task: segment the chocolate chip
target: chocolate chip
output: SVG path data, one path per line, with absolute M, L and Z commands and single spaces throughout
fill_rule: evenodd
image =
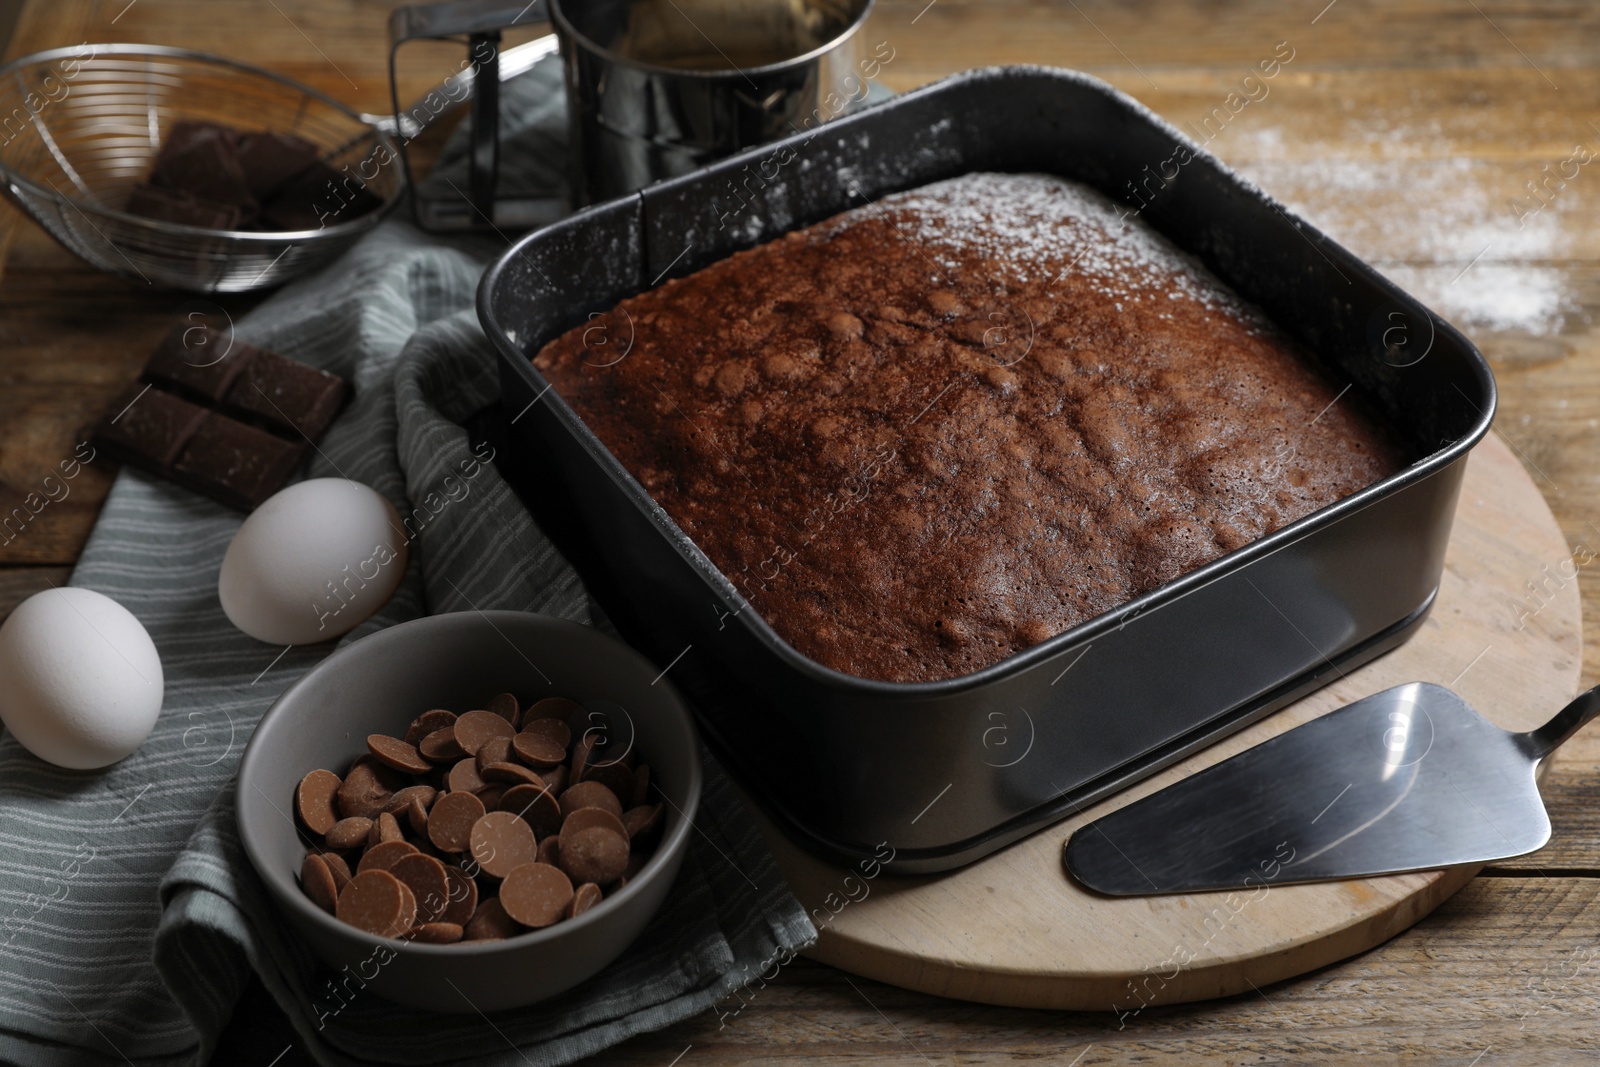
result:
M 587 733 L 578 738 L 573 746 L 570 764 L 570 781 L 574 783 L 581 783 L 584 779 L 588 765 L 598 745 L 598 739 L 596 735 Z
M 663 822 L 663 811 L 661 803 L 650 806 L 633 807 L 624 813 L 623 820 L 628 840 L 636 847 L 649 841 L 659 832 Z
M 392 798 L 393 792 L 385 783 L 375 764 L 357 762 L 349 771 L 337 793 L 339 811 L 346 817 L 374 817 L 382 812 Z
M 518 785 L 508 789 L 501 799 L 499 810 L 515 813 L 526 822 L 541 840 L 558 832 L 562 822 L 561 808 L 553 791 L 530 785 Z
M 554 795 L 559 796 L 565 789 L 569 781 L 569 773 L 567 767 L 563 765 L 541 773 L 547 787 Z
M 425 812 L 437 795 L 437 790 L 431 786 L 419 784 L 405 787 L 395 792 L 384 810 L 398 818 L 407 812 L 413 799 L 419 800 Z
M 619 800 L 631 797 L 634 791 L 634 782 L 633 773 L 619 759 L 597 763 L 592 763 L 587 770 L 583 780 L 599 782 L 609 788 Z
M 516 730 L 507 720 L 487 711 L 469 711 L 459 717 L 454 725 L 454 731 L 457 742 L 468 755 L 475 755 L 483 743 L 495 737 L 512 737 Z
M 465 939 L 474 940 L 498 940 L 508 938 L 521 932 L 515 920 L 510 917 L 499 898 L 488 898 L 480 903 L 464 928 Z
M 563 718 L 557 717 L 545 717 L 526 721 L 520 732 L 535 734 L 550 738 L 564 750 L 570 746 L 572 739 L 572 731 Z
M 439 730 L 452 728 L 457 716 L 451 711 L 440 709 L 435 709 L 426 712 L 412 721 L 403 739 L 410 744 L 417 745 L 426 736 Z
M 532 767 L 539 768 L 553 768 L 565 762 L 567 758 L 567 748 L 545 733 L 523 731 L 511 739 L 511 744 L 518 756 Z
M 620 819 L 623 813 L 622 805 L 613 791 L 599 782 L 589 781 L 581 781 L 567 788 L 560 796 L 560 805 L 563 818 L 582 807 L 602 807 Z
M 573 732 L 580 732 L 586 724 L 586 711 L 581 704 L 567 698 L 549 697 L 538 701 L 528 708 L 524 716 L 524 722 L 547 718 L 558 718 L 565 722 Z
M 648 803 L 650 782 L 650 770 L 648 764 L 639 764 L 633 771 L 633 786 L 627 807 L 638 807 Z
M 445 944 L 458 942 L 463 938 L 464 930 L 461 925 L 440 921 L 420 924 L 411 931 L 409 939 L 419 943 L 432 944 Z
M 537 853 L 537 844 L 534 832 L 526 822 L 512 812 L 496 811 L 484 815 L 475 823 L 470 836 L 470 852 L 482 871 L 496 878 L 503 878 L 518 866 L 534 863 Z
M 417 902 L 418 921 L 424 923 L 440 920 L 447 909 L 449 902 L 450 884 L 445 866 L 437 859 L 419 853 L 403 857 L 388 868 L 389 872 L 410 888 Z
M 340 849 L 351 849 L 364 846 L 374 824 L 372 819 L 360 816 L 354 816 L 340 820 L 327 830 L 324 839 L 329 848 Z
M 406 810 L 406 815 L 408 823 L 414 833 L 421 837 L 426 837 L 426 829 L 428 818 L 428 812 L 420 796 L 413 796 Z
M 597 826 L 580 830 L 573 834 L 562 833 L 560 851 L 560 869 L 578 882 L 592 882 L 603 886 L 614 881 L 624 873 L 628 862 L 629 848 L 626 838 L 604 827 Z
M 336 853 L 321 853 L 322 858 L 332 875 L 337 886 L 340 891 L 352 880 L 353 874 L 344 858 Z
M 415 918 L 415 901 L 409 889 L 387 870 L 367 870 L 359 873 L 341 893 L 337 902 L 336 915 L 341 921 L 381 937 L 397 937 L 411 928 Z
M 400 841 L 404 839 L 397 820 L 393 815 L 383 811 L 373 822 L 366 843 L 368 848 L 387 842 Z
M 402 915 L 409 916 L 404 929 L 408 930 L 415 924 L 417 911 L 417 903 L 414 893 L 403 881 L 401 885 L 402 903 Z M 391 873 L 386 871 L 383 873 Z
M 307 853 L 302 864 L 301 877 L 302 887 L 308 898 L 324 910 L 331 914 L 336 914 L 338 901 L 339 889 L 334 876 L 323 857 L 315 853 Z
M 559 867 L 559 835 L 552 835 L 541 839 L 537 856 L 537 862 Z
M 447 726 L 434 731 L 424 736 L 418 744 L 419 753 L 428 760 L 435 763 L 453 763 L 467 755 L 456 739 L 453 726 Z
M 474 793 L 484 805 L 486 810 L 494 810 L 498 807 L 507 787 L 498 783 L 489 783 Z
M 506 914 L 522 925 L 537 929 L 551 925 L 561 919 L 574 894 L 572 883 L 562 870 L 536 862 L 523 864 L 510 871 L 501 884 L 499 900 Z
M 445 870 L 448 881 L 448 894 L 446 907 L 440 916 L 440 920 L 458 925 L 465 926 L 478 907 L 479 897 L 476 883 L 470 876 L 458 868 L 446 866 Z
M 493 763 L 506 762 L 511 759 L 512 739 L 503 737 L 495 737 L 482 744 L 476 754 L 475 759 L 481 775 L 484 768 Z
M 564 837 L 595 826 L 600 826 L 613 832 L 626 840 L 629 836 L 623 820 L 604 808 L 596 807 L 588 807 L 575 810 L 562 821 L 560 836 Z
M 541 789 L 545 788 L 545 783 L 541 776 L 528 768 L 520 765 L 508 762 L 496 762 L 481 768 L 480 775 L 485 782 L 496 782 L 511 785 L 529 785 Z
M 520 713 L 520 705 L 516 697 L 509 693 L 501 693 L 490 699 L 485 705 L 484 710 L 499 716 L 515 727 Z
M 335 798 L 342 786 L 342 780 L 330 771 L 319 769 L 311 772 L 304 777 L 297 787 L 295 801 L 296 811 L 305 827 L 314 834 L 325 835 L 340 818 L 335 805 Z
M 566 918 L 570 919 L 582 914 L 600 902 L 603 895 L 599 886 L 594 883 L 584 883 L 575 890 L 573 898 L 567 907 Z
M 427 827 L 429 840 L 443 852 L 464 852 L 470 847 L 472 827 L 485 813 L 484 804 L 470 792 L 452 792 L 438 799 L 430 812 Z
M 404 841 L 392 841 L 378 844 L 367 849 L 362 855 L 357 867 L 357 875 L 368 870 L 386 870 L 405 857 L 417 853 L 416 847 Z
M 386 765 L 403 772 L 411 774 L 423 774 L 430 770 L 432 765 L 420 755 L 415 747 L 397 738 L 380 734 L 372 734 L 367 737 L 366 742 L 369 750 L 375 758 Z
M 453 793 L 473 793 L 483 788 L 486 784 L 478 773 L 474 757 L 468 756 L 457 762 L 451 769 L 448 776 L 449 789 Z

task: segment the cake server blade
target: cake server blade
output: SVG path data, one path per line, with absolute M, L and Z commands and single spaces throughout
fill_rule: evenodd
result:
M 1078 881 L 1101 894 L 1129 896 L 1232 889 L 1355 878 L 1494 861 L 1536 851 L 1548 841 L 1551 827 L 1535 781 L 1538 764 L 1600 711 L 1600 687 L 1583 693 L 1544 726 L 1522 734 L 1492 725 L 1447 687 L 1411 682 L 1370 696 L 1295 728 L 1078 829 L 1065 845 L 1065 866 Z

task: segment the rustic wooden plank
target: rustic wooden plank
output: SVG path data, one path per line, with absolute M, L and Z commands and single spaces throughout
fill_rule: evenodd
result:
M 0 570 L 0 623 L 23 600 L 35 593 L 65 584 L 70 575 L 70 567 L 7 567 Z
M 1591 1063 L 1592 1020 L 1599 1006 L 1600 881 L 1576 878 L 1479 878 L 1413 930 L 1351 962 L 1228 1000 L 1143 1011 L 1134 1017 L 982 1007 L 900 990 L 799 960 L 701 1016 L 663 1031 L 635 1038 L 603 1058 L 618 1067 L 661 1067 L 683 1052 L 683 1067 L 781 1062 L 988 1065 L 1031 1059 L 1060 1064 L 1139 1064 L 1350 1063 L 1356 1056 L 1423 1064 Z
M 1207 115 L 1249 67 L 1287 39 L 1297 52 L 1266 98 L 1245 109 L 1210 146 L 1429 299 L 1445 305 L 1475 211 L 1488 212 L 1585 134 L 1600 87 L 1600 9 L 1557 3 L 1342 0 L 1286 6 L 1264 0 L 1221 6 L 1199 0 L 1157 6 L 999 0 L 881 0 L 868 33 L 897 49 L 884 81 L 901 90 L 977 64 L 1032 61 L 1084 68 L 1106 78 L 1180 124 Z M 975 1007 L 890 989 L 803 961 L 791 965 L 721 1030 L 714 1015 L 632 1041 L 605 1062 L 667 1064 L 693 1044 L 681 1062 L 999 1063 L 1028 1058 L 1064 1063 L 1110 1063 L 1349 1062 L 1356 1055 L 1430 1063 L 1591 1063 L 1595 939 L 1600 930 L 1592 882 L 1581 878 L 1480 878 L 1413 931 L 1356 960 L 1254 996 L 1189 1008 L 1153 1009 L 1119 1032 L 1113 1018 Z M 75 429 L 133 373 L 171 305 L 98 276 L 0 206 L 0 254 L 11 242 L 0 311 L 0 483 L 22 492 L 70 450 Z M 1545 492 L 1570 542 L 1600 550 L 1594 474 L 1600 381 L 1591 324 L 1600 296 L 1592 241 L 1600 208 L 1587 168 L 1535 223 L 1569 262 L 1513 244 L 1487 254 L 1485 292 L 1498 286 L 1538 297 L 1554 284 L 1569 302 L 1559 329 L 1538 332 L 1464 322 L 1495 363 L 1502 390 L 1500 429 L 1550 481 Z M 367 0 L 137 0 L 53 0 L 26 6 L 10 54 L 89 39 L 171 42 L 237 56 L 294 75 L 362 109 L 384 106 L 382 20 L 391 4 Z M 1574 740 L 1545 785 L 1557 837 L 1549 850 L 1514 866 L 1600 870 L 1599 739 L 1592 730 Z M 103 488 L 84 480 L 54 515 L 47 509 L 27 538 L 44 558 L 69 564 L 87 531 Z M 0 606 L 66 574 L 61 567 L 0 570 Z M 1600 675 L 1600 583 L 1582 569 L 1590 679 Z M 408 87 L 418 89 L 450 58 L 424 52 Z M 1343 170 L 1326 174 L 1294 165 L 1320 162 Z M 1421 211 L 1440 224 L 1423 228 L 1410 216 Z M 1438 176 L 1459 167 L 1459 188 Z M 1453 190 L 1477 204 L 1438 199 Z

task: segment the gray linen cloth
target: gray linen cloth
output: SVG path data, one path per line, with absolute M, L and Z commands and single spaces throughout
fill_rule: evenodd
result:
M 283 689 L 332 650 L 328 645 L 283 649 L 260 644 L 229 625 L 216 596 L 217 569 L 242 516 L 168 483 L 126 469 L 119 475 L 71 581 L 118 599 L 146 625 L 163 660 L 166 699 L 155 731 L 136 753 L 102 772 L 66 771 L 36 760 L 9 736 L 0 738 L 0 1061 L 33 1065 L 206 1064 L 253 969 L 284 1010 L 317 1061 L 347 1067 L 370 1063 L 518 1065 L 565 1063 L 702 1011 L 778 958 L 812 941 L 816 932 L 778 873 L 747 810 L 709 758 L 704 803 L 683 871 L 662 911 L 623 957 L 584 985 L 541 1005 L 484 1018 L 407 1010 L 364 992 L 342 1007 L 328 986 L 329 973 L 283 923 L 241 850 L 234 818 L 233 774 L 256 721 Z M 601 624 L 581 583 L 494 468 L 485 468 L 444 507 L 471 444 L 461 422 L 498 399 L 495 359 L 470 307 L 490 247 L 468 241 L 440 242 L 390 220 L 322 274 L 292 284 L 237 323 L 238 338 L 338 372 L 354 383 L 354 400 L 311 455 L 308 476 L 345 476 L 377 488 L 419 527 L 407 575 L 392 601 L 338 644 L 427 613 L 490 608 L 520 609 Z M 548 64 L 524 79 L 542 104 L 526 111 L 529 129 L 559 147 L 560 107 L 548 104 L 555 71 Z M 558 175 L 559 156 L 537 156 Z

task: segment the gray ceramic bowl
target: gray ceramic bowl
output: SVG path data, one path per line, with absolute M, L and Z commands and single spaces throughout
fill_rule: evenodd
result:
M 335 971 L 347 966 L 371 991 L 402 1003 L 444 1011 L 485 1012 L 527 1005 L 566 990 L 599 971 L 627 948 L 659 908 L 681 867 L 703 782 L 696 737 L 688 710 L 657 668 L 629 648 L 589 627 L 530 613 L 491 611 L 437 615 L 390 627 L 336 652 L 291 686 L 262 718 L 243 757 L 238 780 L 238 824 L 248 857 L 291 924 Z M 336 920 L 306 899 L 297 881 L 307 842 L 292 817 L 292 797 L 299 779 L 316 767 L 344 771 L 371 733 L 401 734 L 414 716 L 433 707 L 469 711 L 503 690 L 514 693 L 525 703 L 546 696 L 567 696 L 632 723 L 636 748 L 668 802 L 664 833 L 655 856 L 627 886 L 578 918 L 500 942 L 461 945 L 424 945 L 375 937 Z

